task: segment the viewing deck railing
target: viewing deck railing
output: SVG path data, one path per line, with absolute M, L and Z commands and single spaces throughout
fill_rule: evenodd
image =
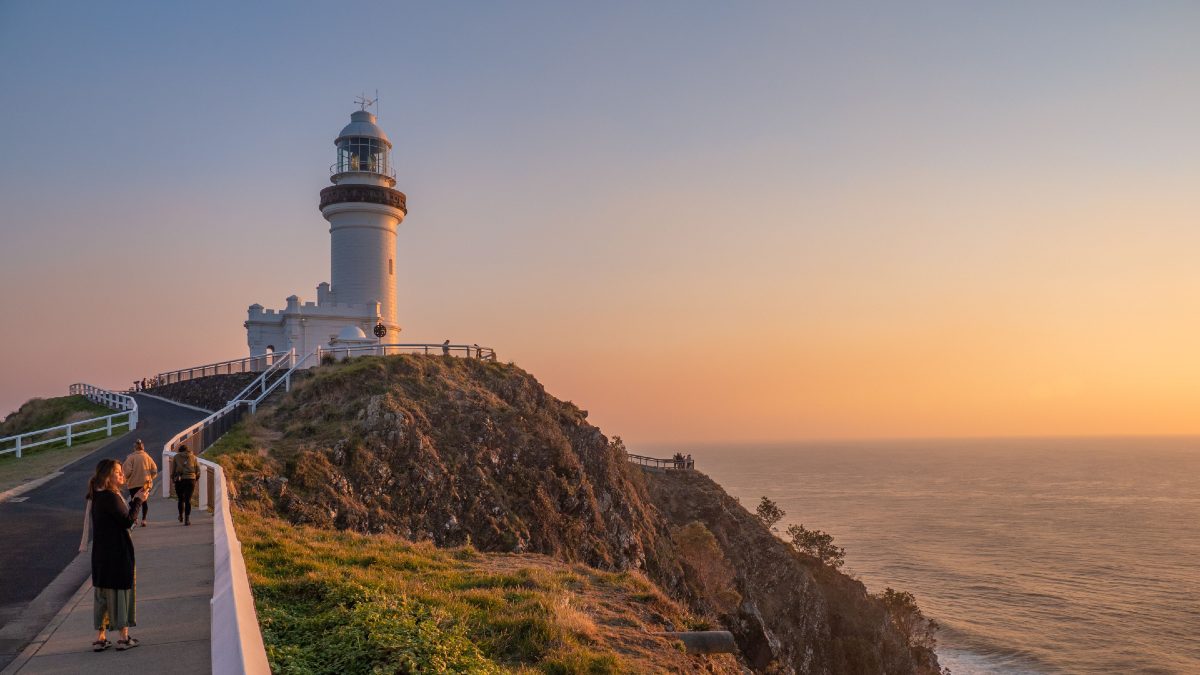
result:
M 329 355 L 339 360 L 352 356 L 375 355 L 383 356 L 403 354 L 447 355 L 496 361 L 496 354 L 494 349 L 477 345 L 433 343 L 414 343 L 379 344 L 339 347 L 321 347 L 317 349 L 315 366 L 320 364 L 325 356 Z
M 694 460 L 689 456 L 682 456 L 671 458 L 656 458 L 628 453 L 628 457 L 630 462 L 638 465 L 661 470 L 690 470 L 694 469 Z
M 176 383 L 213 375 L 244 373 L 259 373 L 271 367 L 280 359 L 288 356 L 287 352 L 261 355 L 225 361 L 160 373 L 150 381 L 150 386 L 157 386 Z
M 102 432 L 107 436 L 113 436 L 113 429 L 125 426 L 129 432 L 137 428 L 138 408 L 136 401 L 130 396 L 114 392 L 83 383 L 77 383 L 70 386 L 70 395 L 83 395 L 91 401 L 121 411 L 111 415 L 93 418 L 11 436 L 0 438 L 0 454 L 15 453 L 16 458 L 21 458 L 24 450 L 42 445 L 64 441 L 69 448 L 76 440 Z

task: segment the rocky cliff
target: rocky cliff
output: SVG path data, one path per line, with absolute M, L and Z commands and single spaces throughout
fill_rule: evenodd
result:
M 532 376 L 511 365 L 445 357 L 367 357 L 319 369 L 225 440 L 223 450 L 249 450 L 234 472 L 239 503 L 264 505 L 292 522 L 367 533 L 387 533 L 446 546 L 469 542 L 482 551 L 540 553 L 602 569 L 642 571 L 664 591 L 735 633 L 745 664 L 759 672 L 836 673 L 914 673 L 937 666 L 917 663 L 875 599 L 858 583 L 793 551 L 712 481 L 697 473 L 648 473 L 628 463 L 623 448 L 586 421 L 586 411 L 550 396 Z M 692 523 L 719 548 L 699 557 L 678 534 Z

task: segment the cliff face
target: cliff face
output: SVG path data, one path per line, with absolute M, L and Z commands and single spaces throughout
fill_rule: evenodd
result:
M 773 665 L 801 673 L 898 673 L 921 672 L 903 640 L 888 623 L 883 606 L 867 594 L 864 585 L 797 552 L 775 536 L 764 525 L 712 480 L 698 472 L 648 472 L 646 481 L 653 504 L 674 527 L 698 520 L 716 537 L 721 551 L 735 569 L 735 585 L 743 600 L 738 608 L 721 619 L 735 635 L 746 661 L 760 671 Z M 936 666 L 928 665 L 923 669 L 936 671 Z
M 260 503 L 293 522 L 368 533 L 391 533 L 444 546 L 470 542 L 481 551 L 539 553 L 608 570 L 640 569 L 663 590 L 734 632 L 746 663 L 759 672 L 840 673 L 920 672 L 880 605 L 860 584 L 793 551 L 712 481 L 700 474 L 646 473 L 627 462 L 623 448 L 586 422 L 586 411 L 548 395 L 533 377 L 511 365 L 441 357 L 399 356 L 361 359 L 316 370 L 277 403 L 250 420 L 246 432 L 228 439 L 226 447 L 257 450 L 260 458 L 234 472 L 241 503 Z M 734 572 L 736 593 L 715 597 L 712 584 L 699 584 L 694 552 L 690 558 L 671 535 L 695 520 L 705 525 Z

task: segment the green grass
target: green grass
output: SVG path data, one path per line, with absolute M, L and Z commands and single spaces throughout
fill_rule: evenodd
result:
M 24 404 L 0 425 L 0 438 L 63 425 L 71 422 L 112 415 L 118 411 L 92 403 L 82 396 L 68 396 L 48 399 L 32 399 Z M 96 442 L 111 440 L 106 433 L 108 425 L 106 419 L 73 426 L 71 451 L 63 454 L 62 464 L 70 460 L 70 455 L 78 457 L 80 453 L 77 448 L 85 444 L 93 447 Z M 22 438 L 22 459 L 31 458 L 42 453 L 68 448 L 64 428 Z M 129 431 L 127 417 L 112 421 L 113 436 L 119 436 Z M 0 449 L 9 450 L 15 447 L 15 441 L 6 441 Z M 16 459 L 14 453 L 0 454 L 0 460 Z M 62 439 L 31 447 L 30 444 L 49 440 L 55 438 Z M 43 474 L 54 469 L 46 468 Z
M 244 420 L 232 427 L 204 452 L 204 459 L 211 459 L 226 454 L 242 452 L 252 452 L 257 446 Z
M 103 420 L 73 427 L 73 443 L 69 448 L 65 439 L 31 447 L 27 444 L 64 436 L 65 430 L 58 430 L 22 439 L 23 448 L 21 459 L 11 452 L 0 455 L 0 492 L 46 475 L 128 432 L 128 423 L 123 417 L 120 424 L 113 424 L 113 437 L 106 436 L 107 423 Z M 70 422 L 111 415 L 118 412 L 91 402 L 82 395 L 41 399 L 31 399 L 0 423 L 0 438 L 58 426 Z M 1 449 L 11 449 L 15 445 L 13 441 L 6 441 Z
M 0 425 L 0 438 L 65 424 L 70 419 L 83 419 L 110 415 L 116 412 L 104 406 L 93 403 L 81 395 L 42 399 L 32 399 L 24 404 L 16 411 L 10 414 Z
M 273 673 L 390 673 L 459 672 L 482 673 L 630 673 L 629 666 L 610 651 L 592 646 L 596 628 L 590 617 L 570 608 L 571 586 L 618 587 L 622 593 L 645 593 L 644 580 L 630 575 L 570 572 L 539 567 L 493 570 L 484 565 L 487 556 L 468 548 L 443 549 L 386 535 L 365 535 L 294 526 L 274 517 L 238 511 L 235 518 Z

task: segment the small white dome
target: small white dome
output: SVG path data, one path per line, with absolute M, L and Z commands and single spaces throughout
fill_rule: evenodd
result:
M 337 337 L 338 340 L 357 340 L 366 339 L 367 336 L 363 330 L 356 326 L 350 325 L 342 328 Z
M 343 128 L 335 140 L 335 144 L 344 138 L 351 137 L 364 137 L 380 139 L 391 149 L 392 145 L 382 128 L 377 125 L 375 115 L 365 110 L 352 112 L 350 124 Z

